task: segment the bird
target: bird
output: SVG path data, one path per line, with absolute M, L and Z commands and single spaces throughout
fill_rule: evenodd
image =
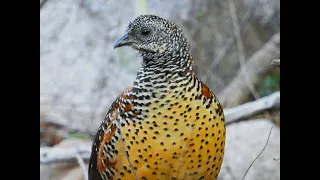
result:
M 142 60 L 135 81 L 115 98 L 97 131 L 92 144 L 92 150 L 89 161 L 88 174 L 88 180 L 214 180 L 218 177 L 223 161 L 226 135 L 224 111 L 215 94 L 209 89 L 207 85 L 198 78 L 193 70 L 194 61 L 190 51 L 190 45 L 181 28 L 175 23 L 156 15 L 149 14 L 138 16 L 128 23 L 125 33 L 114 44 L 114 49 L 126 46 L 138 52 Z

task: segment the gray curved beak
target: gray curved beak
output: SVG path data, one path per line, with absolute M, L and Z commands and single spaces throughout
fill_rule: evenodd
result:
M 114 45 L 114 50 L 116 48 L 130 44 L 132 41 L 131 42 L 128 36 L 128 33 L 126 32 L 123 36 L 116 41 Z

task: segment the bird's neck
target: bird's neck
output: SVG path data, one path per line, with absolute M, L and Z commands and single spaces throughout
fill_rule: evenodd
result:
M 139 70 L 134 84 L 136 87 L 144 89 L 152 89 L 163 90 L 167 91 L 169 87 L 170 89 L 170 84 L 176 84 L 174 83 L 183 84 L 187 84 L 191 76 L 195 75 L 192 70 L 193 60 L 188 48 L 185 48 L 171 54 L 167 54 L 166 56 L 159 57 L 156 59 L 148 59 L 144 57 L 143 62 Z
M 171 49 L 175 49 L 174 51 L 167 51 L 160 53 L 146 52 L 142 52 L 140 53 L 142 58 L 142 64 L 140 69 L 139 72 L 148 72 L 169 71 L 179 71 L 192 70 L 193 59 L 190 53 L 190 47 L 189 43 L 185 40 L 180 40 L 182 41 L 179 47 L 177 48 L 171 47 Z

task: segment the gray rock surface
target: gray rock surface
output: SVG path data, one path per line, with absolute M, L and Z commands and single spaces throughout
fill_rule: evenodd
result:
M 239 123 L 228 125 L 226 133 L 227 135 L 226 140 L 225 153 L 225 157 L 219 178 L 221 180 L 240 180 L 243 176 L 251 163 L 258 155 L 266 144 L 268 136 L 270 132 L 271 127 L 273 127 L 270 137 L 269 141 L 265 149 L 249 170 L 244 180 L 280 180 L 280 162 L 273 159 L 280 159 L 280 129 L 274 125 L 270 120 L 260 119 L 256 120 L 244 121 Z

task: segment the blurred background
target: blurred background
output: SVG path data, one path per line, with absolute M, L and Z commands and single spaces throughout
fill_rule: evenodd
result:
M 42 180 L 80 180 L 84 179 L 81 166 L 82 159 L 87 167 L 87 160 L 93 136 L 112 103 L 121 91 L 133 83 L 141 61 L 136 52 L 128 47 L 113 49 L 113 44 L 125 31 L 129 21 L 142 14 L 154 14 L 167 19 L 177 24 L 182 28 L 192 47 L 191 51 L 195 61 L 194 68 L 196 73 L 201 80 L 205 82 L 218 97 L 225 109 L 232 109 L 256 102 L 264 98 L 270 103 L 267 98 L 280 91 L 280 67 L 272 65 L 272 61 L 280 58 L 280 0 L 187 0 L 181 1 L 157 0 L 40 0 L 40 159 L 40 175 Z M 255 162 L 246 175 L 246 180 L 275 180 L 280 179 L 280 100 L 278 104 L 269 106 L 265 103 L 260 106 L 268 106 L 234 119 L 227 124 L 227 137 L 225 158 L 219 179 L 224 180 L 237 180 L 242 178 L 249 166 L 267 144 L 261 155 Z M 78 156 L 73 155 L 76 147 Z M 273 128 L 269 137 L 271 126 Z

